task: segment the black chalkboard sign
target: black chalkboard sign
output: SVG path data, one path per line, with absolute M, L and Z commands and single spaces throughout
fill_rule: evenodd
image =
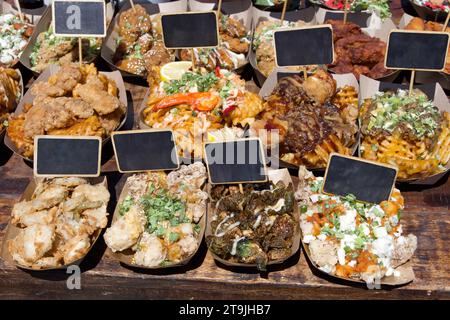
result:
M 355 24 L 361 27 L 362 28 L 367 28 L 368 26 L 369 18 L 371 17 L 372 13 L 366 12 L 348 12 L 347 15 L 347 21 Z M 324 21 L 331 20 L 343 20 L 344 16 L 344 12 L 326 11 Z
M 98 37 L 104 37 L 106 34 L 106 23 L 105 2 L 101 0 L 67 1 L 68 0 L 54 0 L 52 6 L 53 18 L 52 22 L 53 26 L 54 34 L 59 36 Z
M 160 170 L 173 170 L 179 168 L 179 162 L 173 134 L 172 130 L 138 130 L 134 131 L 130 131 L 116 132 L 112 134 L 112 141 L 118 168 L 120 172 L 134 172 Z
M 247 138 L 238 140 L 208 143 L 205 144 L 205 157 L 208 169 L 209 181 L 212 184 L 241 183 L 252 182 L 263 182 L 267 181 L 265 159 L 260 140 L 255 138 Z
M 64 176 L 72 176 L 95 177 L 100 175 L 100 167 L 102 142 L 100 137 L 57 136 L 36 136 L 34 148 L 34 172 L 35 176 L 49 177 Z
M 191 12 L 172 14 L 166 14 L 161 16 L 161 21 L 163 33 L 163 39 L 165 47 L 173 49 L 192 48 L 199 48 L 214 47 L 218 46 L 219 40 L 217 17 L 216 12 L 211 11 L 209 12 Z
M 332 194 L 342 196 L 346 196 L 350 194 L 354 195 L 358 200 L 370 203 L 378 203 L 389 199 L 396 180 L 397 172 L 396 168 L 379 163 L 369 161 L 354 157 L 343 156 L 335 153 L 330 156 L 325 176 L 325 180 L 323 186 L 323 192 L 327 194 Z
M 333 62 L 334 58 L 333 33 L 331 25 L 322 25 L 320 26 L 306 27 L 278 30 L 274 32 L 275 53 L 276 62 L 277 66 L 281 67 L 314 65 L 321 64 L 329 64 Z
M 388 40 L 387 52 L 385 58 L 385 64 L 386 68 L 395 69 L 409 69 L 425 71 L 441 71 L 444 69 L 449 41 L 449 34 L 444 32 L 415 31 L 401 30 L 397 30 L 390 33 Z

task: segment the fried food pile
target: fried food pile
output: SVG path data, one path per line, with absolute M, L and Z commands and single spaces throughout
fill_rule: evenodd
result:
M 7 133 L 22 155 L 28 158 L 32 158 L 33 154 L 34 136 L 39 135 L 69 135 L 106 137 L 119 125 L 125 114 L 126 108 L 121 102 L 118 97 L 119 92 L 115 82 L 104 75 L 99 73 L 93 64 L 80 66 L 77 63 L 63 66 L 45 82 L 35 82 L 30 89 L 34 96 L 33 104 L 26 104 L 21 114 L 12 116 L 7 129 Z
M 404 200 L 399 191 L 395 188 L 389 201 L 384 201 L 379 204 L 371 204 L 359 202 L 351 194 L 345 197 L 333 196 L 321 193 L 323 177 L 316 177 L 302 166 L 299 171 L 299 185 L 295 196 L 300 206 L 300 227 L 302 231 L 302 241 L 309 251 L 312 262 L 321 270 L 332 275 L 357 280 L 362 280 L 369 284 L 374 283 L 386 276 L 401 277 L 400 271 L 395 269 L 407 262 L 413 255 L 417 247 L 417 237 L 411 234 L 402 236 L 401 213 L 404 207 Z
M 18 60 L 22 52 L 25 48 L 33 32 L 34 28 L 31 24 L 22 21 L 18 15 L 9 13 L 5 14 L 0 14 L 0 67 L 12 67 Z
M 128 178 L 124 190 L 128 190 L 125 198 L 119 205 L 119 216 L 105 232 L 104 238 L 107 245 L 113 252 L 132 251 L 133 255 L 130 263 L 138 266 L 151 267 L 166 266 L 176 264 L 191 257 L 196 251 L 201 241 L 200 234 L 201 228 L 199 223 L 206 211 L 206 202 L 208 194 L 201 190 L 206 180 L 206 168 L 200 161 L 188 166 L 182 166 L 179 170 L 173 171 L 166 175 L 164 172 L 143 173 L 134 175 Z
M 21 97 L 21 92 L 22 90 L 20 81 L 21 81 L 19 73 L 13 69 L 0 67 L 0 133 L 7 124 L 8 117 L 10 112 L 14 111 Z
M 36 269 L 48 269 L 70 264 L 82 258 L 87 254 L 102 228 L 106 227 L 108 221 L 107 205 L 111 196 L 103 183 L 92 185 L 83 178 L 55 178 L 53 179 L 44 179 L 38 182 L 31 199 L 22 201 L 13 206 L 11 223 L 20 228 L 19 232 L 16 237 L 8 242 L 8 249 L 15 262 L 21 266 Z
M 39 34 L 34 45 L 32 53 L 30 55 L 30 62 L 33 70 L 39 73 L 52 64 L 64 65 L 73 62 L 79 61 L 79 55 L 78 38 L 54 36 L 52 25 L 48 30 Z M 82 38 L 82 53 L 83 61 L 88 62 L 92 62 L 95 57 L 99 54 L 102 42 L 102 38 Z
M 160 16 L 153 21 L 143 6 L 138 4 L 131 8 L 121 13 L 119 17 L 118 28 L 119 37 L 116 39 L 117 45 L 116 51 L 113 59 L 116 66 L 120 69 L 136 75 L 145 76 L 150 72 L 153 66 L 161 66 L 167 63 L 175 60 L 174 53 L 164 47 L 162 40 L 162 33 L 160 23 Z
M 320 68 L 316 73 L 304 80 L 303 76 L 296 74 L 280 79 L 270 96 L 265 99 L 264 110 L 251 127 L 253 134 L 262 137 L 269 148 L 279 143 L 280 159 L 294 165 L 305 165 L 311 168 L 325 168 L 330 154 L 334 152 L 350 155 L 351 149 L 356 143 L 358 108 L 358 94 L 355 88 L 351 86 L 336 89 L 336 83 L 330 74 Z M 278 129 L 278 141 L 271 135 Z
M 206 242 L 210 250 L 219 257 L 228 261 L 249 264 L 256 264 L 259 270 L 265 271 L 267 263 L 271 261 L 277 261 L 285 259 L 292 254 L 293 240 L 298 231 L 298 218 L 294 214 L 295 203 L 293 185 L 287 186 L 280 180 L 276 185 L 271 182 L 267 184 L 245 184 L 242 193 L 237 185 L 222 185 L 214 186 L 211 191 L 213 214 L 211 224 L 211 235 L 206 236 Z
M 209 71 L 213 71 L 217 67 L 229 70 L 234 70 L 246 64 L 246 54 L 248 53 L 250 44 L 249 36 L 245 27 L 240 21 L 226 15 L 220 14 L 219 35 L 220 43 L 219 47 L 210 49 L 194 49 L 194 62 L 196 66 L 205 68 Z M 180 54 L 182 60 L 191 61 L 191 50 L 183 49 Z
M 450 114 L 446 112 L 441 112 L 425 94 L 419 90 L 415 90 L 410 97 L 408 91 L 400 90 L 396 92 L 377 93 L 373 98 L 364 101 L 360 111 L 360 117 L 362 140 L 360 149 L 362 157 L 368 159 L 390 164 L 398 167 L 398 179 L 418 179 L 428 177 L 446 170 L 445 166 L 450 160 Z
M 351 22 L 344 23 L 340 20 L 327 20 L 325 23 L 332 25 L 333 31 L 333 36 L 335 55 L 335 61 L 329 66 L 333 72 L 340 74 L 349 73 L 353 73 L 358 80 L 361 74 L 374 79 L 380 78 L 392 72 L 384 68 L 384 61 L 386 50 L 386 43 L 377 38 L 364 34 L 359 26 Z
M 220 129 L 226 125 L 242 127 L 253 122 L 255 118 L 263 109 L 263 104 L 259 96 L 245 90 L 245 82 L 237 75 L 225 69 L 218 69 L 213 72 L 200 71 L 183 73 L 181 80 L 162 81 L 151 89 L 151 93 L 147 102 L 147 106 L 141 114 L 143 122 L 151 128 L 169 128 L 173 129 L 179 153 L 183 156 L 201 158 L 203 154 L 203 142 L 208 131 Z
M 284 20 L 282 24 L 278 21 L 265 20 L 259 23 L 255 30 L 253 42 L 253 50 L 255 51 L 257 67 L 262 74 L 267 77 L 272 71 L 276 67 L 275 60 L 275 55 L 273 43 L 273 34 L 277 29 L 289 27 L 301 27 L 306 25 L 306 23 L 302 21 L 293 22 L 285 21 Z
M 443 28 L 443 24 L 437 23 L 438 22 L 428 21 L 426 22 L 420 18 L 416 17 L 414 17 L 408 24 L 405 28 L 405 30 L 424 31 L 436 31 L 441 32 Z M 448 54 L 445 65 L 445 69 L 444 72 L 448 74 L 450 74 L 450 49 L 449 47 L 447 55 Z M 450 29 L 448 26 L 445 31 L 450 33 Z

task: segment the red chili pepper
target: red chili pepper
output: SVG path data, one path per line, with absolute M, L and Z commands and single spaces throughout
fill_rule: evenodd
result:
M 214 70 L 215 74 L 217 77 L 221 77 L 220 68 L 220 66 L 216 66 Z

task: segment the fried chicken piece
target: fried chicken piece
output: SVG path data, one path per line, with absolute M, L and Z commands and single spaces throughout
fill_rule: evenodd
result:
M 153 45 L 151 49 L 145 53 L 143 57 L 146 70 L 150 69 L 152 65 L 153 66 L 156 65 L 161 66 L 165 64 L 174 60 L 173 54 L 168 50 L 163 45 L 162 41 L 156 41 Z
M 130 73 L 138 75 L 145 75 L 146 67 L 145 63 L 143 59 L 130 56 L 117 62 L 116 65 L 119 69 L 124 70 Z
M 106 115 L 100 116 L 100 122 L 102 127 L 105 131 L 106 135 L 110 135 L 110 133 L 116 129 L 119 125 L 121 120 L 125 113 L 122 109 L 123 108 L 119 108 L 117 109 L 111 113 Z
M 89 103 L 86 102 L 81 99 L 73 98 L 69 98 L 69 99 L 66 103 L 66 108 L 72 112 L 75 117 L 82 119 L 86 119 L 94 115 L 94 110 Z
M 36 261 L 41 258 L 52 248 L 52 244 L 55 234 L 55 225 L 45 225 L 37 224 L 20 230 L 18 235 L 14 239 L 9 241 L 8 246 L 9 251 L 14 260 L 20 265 L 29 266 Z
M 88 252 L 91 245 L 90 240 L 88 234 L 81 234 L 71 239 L 64 245 L 63 250 L 64 255 L 63 259 L 65 264 L 69 264 L 78 260 L 84 257 Z
M 362 31 L 360 27 L 354 23 L 350 22 L 346 22 L 345 25 L 342 20 L 330 20 L 332 19 L 325 21 L 325 24 L 331 24 L 333 31 L 333 41 L 335 42 L 339 40 L 340 39 L 347 37 L 351 35 L 358 35 L 362 34 Z
M 108 220 L 107 216 L 108 216 L 106 204 L 104 204 L 100 206 L 100 207 L 92 209 L 88 209 L 82 212 L 81 214 L 84 218 L 87 223 L 91 226 L 94 231 L 99 228 L 104 228 L 107 226 Z
M 40 121 L 44 121 L 44 130 L 48 132 L 49 131 L 55 129 L 65 128 L 72 125 L 75 121 L 73 112 L 71 110 L 68 106 L 67 103 L 73 99 L 63 97 L 54 98 L 50 103 L 46 105 L 46 111 L 45 118 Z
M 144 231 L 144 225 L 142 222 L 143 217 L 139 207 L 134 205 L 130 209 L 126 214 L 113 223 L 111 227 L 107 229 L 104 235 L 104 239 L 107 245 L 113 252 L 122 251 L 131 247 L 136 244 L 139 238 Z
M 45 130 L 45 124 L 44 119 L 46 119 L 47 111 L 44 107 L 38 105 L 33 107 L 24 115 L 23 130 L 25 138 L 33 139 L 35 135 L 40 135 L 44 134 Z
M 385 62 L 381 61 L 375 65 L 366 75 L 371 78 L 375 79 L 380 78 L 386 75 L 386 74 L 390 71 L 384 67 L 384 63 Z
M 108 189 L 102 184 L 93 185 L 89 184 L 82 184 L 84 185 L 77 186 L 74 190 L 72 194 L 72 198 L 73 198 L 84 195 L 90 201 L 99 201 L 103 203 L 103 204 L 107 204 L 109 202 L 110 196 Z
M 33 148 L 34 140 L 26 137 L 25 138 L 24 131 L 24 126 L 25 118 L 24 113 L 16 117 L 14 116 L 9 119 L 9 124 L 7 128 L 7 132 L 8 136 L 11 140 L 17 147 L 20 153 L 24 155 L 25 157 L 29 157 L 33 155 Z
M 39 99 L 39 100 L 44 98 L 47 97 L 59 97 L 64 96 L 65 92 L 64 89 L 58 86 L 49 84 L 49 83 L 42 81 L 43 82 L 38 82 L 32 85 L 31 90 L 32 94 L 40 98 Z
M 48 210 L 44 210 L 40 211 L 30 212 L 20 215 L 19 220 L 15 224 L 23 226 L 27 227 L 32 225 L 39 224 L 45 225 L 52 224 L 55 222 L 57 213 L 58 213 L 58 207 L 54 207 Z
M 80 83 L 82 76 L 79 66 L 75 64 L 67 64 L 61 66 L 56 74 L 52 75 L 48 80 L 48 83 L 56 86 L 63 89 L 67 93 L 72 91 L 78 83 Z
M 242 41 L 238 38 L 234 38 L 226 34 L 222 34 L 224 35 L 221 35 L 221 39 L 222 43 L 232 51 L 236 53 L 242 53 L 244 54 L 248 52 L 249 48 L 249 42 L 243 41 Z
M 101 125 L 99 118 L 95 115 L 83 120 L 75 122 L 72 126 L 65 128 L 61 129 L 57 129 L 48 131 L 48 134 L 53 135 L 64 135 L 87 136 L 96 136 L 103 137 L 105 134 L 105 132 Z
M 140 35 L 151 32 L 152 28 L 152 23 L 150 15 L 146 11 L 144 7 L 138 4 L 132 8 L 123 12 L 119 17 L 118 28 L 119 26 L 119 34 L 124 42 L 129 46 L 134 44 Z
M 375 64 L 384 59 L 385 52 L 386 48 L 386 44 L 382 41 L 364 34 L 359 35 L 352 35 L 341 39 L 336 42 L 336 50 L 338 51 L 341 49 L 345 50 L 351 62 L 354 64 L 366 65 Z
M 336 91 L 336 82 L 329 73 L 321 69 L 303 81 L 303 87 L 307 94 L 318 104 L 322 104 L 326 101 L 330 100 Z
M 425 21 L 418 17 L 415 17 L 411 19 L 411 20 L 405 28 L 405 30 L 416 30 L 421 31 L 425 30 Z M 441 28 L 442 30 L 442 27 Z
M 120 107 L 120 102 L 118 98 L 109 94 L 106 90 L 102 90 L 97 87 L 86 84 L 75 87 L 73 92 L 74 96 L 79 96 L 83 100 L 91 105 L 91 106 L 98 114 L 103 115 L 111 113 L 115 110 Z

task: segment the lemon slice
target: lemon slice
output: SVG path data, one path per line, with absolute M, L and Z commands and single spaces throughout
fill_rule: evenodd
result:
M 177 61 L 175 62 L 171 62 L 164 65 L 162 67 L 160 71 L 161 79 L 164 81 L 177 80 L 181 79 L 182 75 L 190 69 L 192 65 L 192 61 Z

